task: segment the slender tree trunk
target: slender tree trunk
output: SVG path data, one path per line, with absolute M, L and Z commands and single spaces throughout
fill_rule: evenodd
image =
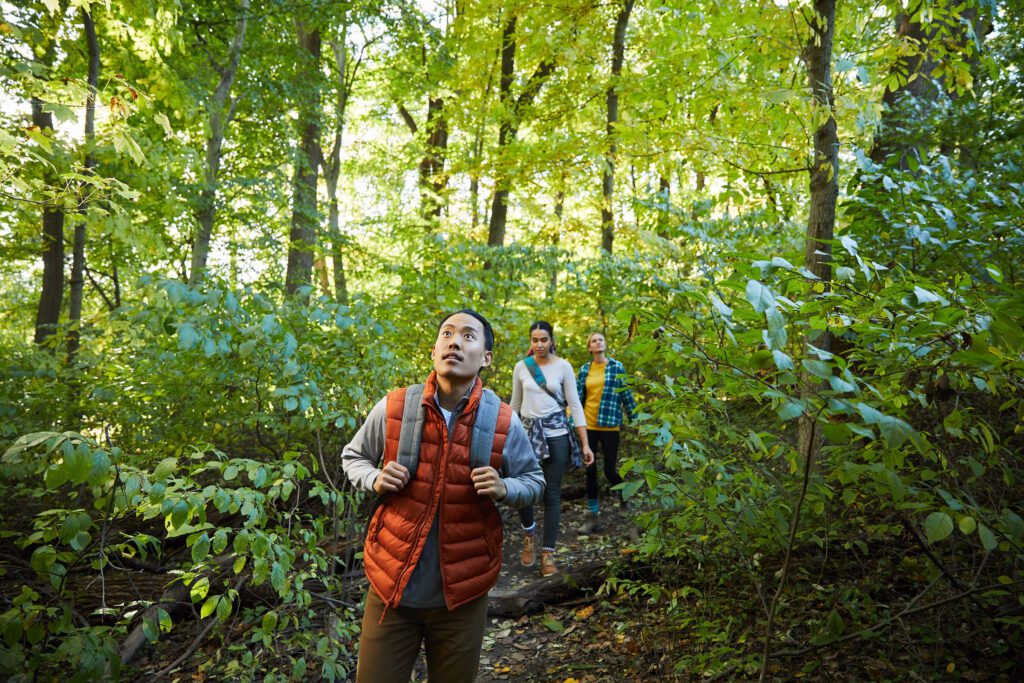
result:
M 502 155 L 507 145 L 516 138 L 516 132 L 512 123 L 510 107 L 512 103 L 511 88 L 513 82 L 516 46 L 515 36 L 517 19 L 514 14 L 507 19 L 502 33 L 500 78 L 499 83 L 499 100 L 505 114 L 499 126 L 498 148 L 497 152 L 498 168 L 495 174 L 495 188 L 492 200 L 488 233 L 488 246 L 500 246 L 504 244 L 507 216 L 507 204 L 510 182 L 507 171 L 502 168 Z
M 344 262 L 344 239 L 340 230 L 340 217 L 338 195 L 338 183 L 340 176 L 340 157 L 347 105 L 351 84 L 348 76 L 347 41 L 347 22 L 342 27 L 341 41 L 331 43 L 337 69 L 336 114 L 333 141 L 329 158 L 326 162 L 324 170 L 328 196 L 328 228 L 331 244 L 334 280 L 334 295 L 337 302 L 348 305 L 348 296 Z M 352 79 L 359 64 L 358 59 L 353 69 Z
M 556 225 L 551 238 L 551 245 L 556 252 L 560 245 L 560 241 L 562 229 L 565 195 L 565 191 L 561 189 L 557 192 L 554 210 L 556 221 Z M 557 255 L 553 260 L 550 280 L 547 295 L 547 299 L 552 299 L 557 291 L 559 267 Z M 563 173 L 562 183 L 564 187 L 565 178 Z
M 209 134 L 206 140 L 204 183 L 201 191 L 197 219 L 199 226 L 193 245 L 189 284 L 194 285 L 203 281 L 206 275 L 208 257 L 215 219 L 218 178 L 225 129 L 233 116 L 237 100 L 232 99 L 230 93 L 239 64 L 245 36 L 251 0 L 239 0 L 234 35 L 229 47 L 227 64 L 223 67 L 213 64 L 220 74 L 220 78 L 210 102 L 208 117 Z
M 825 109 L 829 116 L 814 133 L 814 157 L 810 170 L 810 202 L 804 266 L 817 277 L 828 291 L 831 279 L 831 243 L 834 233 L 838 187 L 838 138 L 835 118 L 831 67 L 835 20 L 836 0 L 814 0 L 811 30 L 803 55 L 815 108 Z M 790 537 L 790 551 L 797 531 L 801 506 L 822 440 L 820 430 L 816 429 L 817 414 L 808 410 L 799 418 L 798 449 L 805 468 L 804 486 L 791 522 Z M 777 589 L 770 606 L 760 676 L 761 681 L 765 680 L 770 657 L 775 615 L 788 574 L 789 556 L 788 550 Z M 808 402 L 818 391 L 822 382 L 808 373 L 802 373 L 802 396 Z M 827 332 L 817 338 L 804 340 L 826 351 L 831 346 Z
M 42 289 L 37 309 L 34 340 L 36 344 L 42 344 L 56 332 L 62 307 L 64 288 L 64 227 L 65 213 L 59 202 L 48 202 L 43 208 L 42 223 L 43 251 L 42 255 L 43 269 Z M 43 102 L 37 98 L 32 98 L 32 124 L 39 129 L 41 134 L 52 136 L 53 132 L 52 114 L 43 110 Z M 46 186 L 53 186 L 56 181 L 56 175 L 49 164 L 44 164 L 43 181 Z
M 819 278 L 827 292 L 831 281 L 831 242 L 834 236 L 839 171 L 837 126 L 835 121 L 831 66 L 834 31 L 835 0 L 815 0 L 815 11 L 818 18 L 812 25 L 812 35 L 804 49 L 804 57 L 815 107 L 826 109 L 830 115 L 814 133 L 814 157 L 810 171 L 810 202 L 805 252 L 805 268 Z M 815 430 L 812 416 L 805 415 L 800 421 L 798 446 L 804 457 L 814 460 L 821 438 L 812 439 L 811 434 L 820 434 L 820 430 Z M 828 332 L 807 341 L 826 351 L 831 347 Z M 810 395 L 816 394 L 819 382 L 809 375 L 804 377 L 804 386 Z
M 601 249 L 608 254 L 612 253 L 615 234 L 614 209 L 614 177 L 617 149 L 617 128 L 619 117 L 619 81 L 624 61 L 625 43 L 625 36 L 630 16 L 635 0 L 626 0 L 617 16 L 614 32 L 612 50 L 611 77 L 606 96 L 607 117 L 606 122 L 606 133 L 608 149 L 605 159 L 602 181 L 602 204 L 601 208 L 602 224 Z
M 78 205 L 78 214 L 74 232 L 69 302 L 69 325 L 67 343 L 67 349 L 69 360 L 73 361 L 79 349 L 81 316 L 84 290 L 84 282 L 87 202 L 83 196 Z M 87 82 L 88 90 L 85 113 L 84 140 L 85 155 L 83 166 L 83 175 L 91 175 L 95 166 L 95 105 L 100 61 L 98 41 L 92 16 L 89 12 L 83 9 L 82 16 L 88 52 L 88 69 Z
M 498 166 L 495 176 L 495 187 L 489 221 L 488 246 L 503 246 L 505 237 L 508 203 L 511 187 L 511 174 L 503 165 L 502 156 L 508 146 L 516 140 L 523 110 L 532 104 L 543 84 L 555 69 L 555 62 L 550 60 L 542 61 L 523 87 L 518 97 L 512 98 L 511 89 L 514 78 L 515 36 L 517 19 L 512 15 L 506 23 L 502 34 L 501 67 L 499 86 L 499 98 L 506 113 L 499 127 L 497 162 Z M 485 262 L 485 269 L 491 265 Z
M 65 214 L 61 201 L 54 201 L 45 203 L 42 213 L 43 268 L 42 287 L 37 310 L 34 339 L 36 344 L 42 344 L 57 331 L 63 303 L 64 285 L 64 230 Z M 52 138 L 54 132 L 52 114 L 43 110 L 44 102 L 34 96 L 31 100 L 31 111 L 32 123 L 42 134 Z M 42 170 L 42 178 L 45 186 L 52 187 L 57 183 L 57 175 L 51 164 L 45 163 Z M 52 40 L 48 45 L 40 61 L 47 73 L 52 66 L 55 56 L 55 46 Z
M 424 221 L 432 231 L 438 227 L 444 203 L 443 195 L 446 189 L 446 179 L 444 175 L 448 136 L 448 130 L 443 98 L 431 96 L 428 100 L 428 107 L 426 127 L 426 150 L 420 165 L 421 203 L 421 211 Z
M 308 83 L 311 73 L 313 79 L 318 80 L 321 40 L 319 29 L 307 30 L 305 24 L 299 23 L 297 27 L 298 45 L 302 54 L 304 68 L 300 69 L 301 77 L 299 103 L 301 135 L 300 144 L 294 159 L 293 186 L 293 206 L 286 277 L 286 291 L 292 296 L 302 287 L 311 284 L 318 221 L 317 216 L 317 195 L 318 171 L 321 153 L 319 141 L 319 83 Z

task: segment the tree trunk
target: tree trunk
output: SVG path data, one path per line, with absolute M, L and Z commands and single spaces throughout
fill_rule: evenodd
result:
M 499 127 L 498 152 L 497 151 L 498 169 L 495 174 L 495 187 L 490 214 L 488 237 L 488 246 L 503 246 L 507 220 L 507 204 L 511 187 L 510 173 L 502 167 L 502 157 L 506 147 L 516 140 L 522 111 L 532 104 L 540 88 L 554 70 L 556 64 L 550 60 L 542 61 L 523 87 L 518 97 L 512 98 L 511 87 L 514 80 L 514 61 L 516 46 L 515 36 L 517 19 L 512 15 L 506 23 L 502 34 L 501 67 L 499 86 L 499 98 L 506 113 Z M 489 268 L 491 264 L 485 262 L 485 268 Z
M 448 136 L 447 121 L 445 115 L 443 98 L 432 97 L 428 99 L 428 107 L 426 127 L 426 149 L 420 165 L 421 213 L 425 224 L 432 232 L 438 227 L 444 203 L 443 194 L 446 188 L 446 181 L 444 173 Z
M 615 231 L 613 203 L 614 199 L 614 174 L 617 149 L 616 130 L 619 118 L 618 110 L 619 104 L 618 87 L 624 60 L 625 36 L 630 16 L 635 0 L 625 0 L 624 4 L 617 15 L 613 38 L 611 72 L 611 77 L 606 96 L 607 115 L 606 130 L 608 149 L 605 159 L 602 181 L 602 231 L 601 248 L 607 254 L 612 254 Z
M 230 123 L 237 100 L 232 100 L 230 93 L 240 60 L 246 31 L 250 0 L 239 0 L 239 7 L 235 25 L 235 32 L 229 47 L 227 66 L 212 65 L 220 74 L 220 78 L 210 102 L 208 117 L 209 134 L 206 141 L 204 179 L 197 215 L 199 226 L 193 245 L 189 284 L 194 285 L 204 280 L 215 218 L 218 175 L 222 156 L 222 147 L 225 127 Z
M 321 154 L 319 139 L 320 130 L 318 117 L 319 105 L 319 83 L 302 82 L 296 85 L 300 87 L 299 102 L 301 138 L 294 160 L 293 183 L 293 205 L 286 277 L 286 290 L 289 295 L 295 295 L 301 287 L 310 285 L 316 244 L 318 170 Z M 311 73 L 316 80 L 319 71 L 321 41 L 319 29 L 307 31 L 305 24 L 299 23 L 297 27 L 298 44 L 303 57 L 302 80 L 307 81 Z
M 498 168 L 495 174 L 495 187 L 490 214 L 488 241 L 488 246 L 500 246 L 504 244 L 507 216 L 507 203 L 510 182 L 507 171 L 501 168 L 502 161 L 501 157 L 507 145 L 515 139 L 516 135 L 512 122 L 511 101 L 511 87 L 513 82 L 516 45 L 515 35 L 517 19 L 513 14 L 507 19 L 502 33 L 500 78 L 499 83 L 499 100 L 505 115 L 500 124 L 497 155 Z
M 63 302 L 64 284 L 64 228 L 65 214 L 62 205 L 58 200 L 44 204 L 42 215 L 42 232 L 43 246 L 42 257 L 43 269 L 42 288 L 37 310 L 34 340 L 36 344 L 42 344 L 57 331 Z M 31 100 L 31 111 L 32 123 L 41 134 L 53 137 L 53 121 L 52 114 L 43 110 L 43 101 L 33 96 Z M 44 163 L 41 176 L 46 187 L 53 187 L 57 181 L 57 175 L 51 163 Z M 52 66 L 55 55 L 55 45 L 51 40 L 40 61 L 47 73 Z
M 59 202 L 49 202 L 43 207 L 42 223 L 43 251 L 42 255 L 43 269 L 42 289 L 37 309 L 34 340 L 36 344 L 42 344 L 56 332 L 62 307 L 64 284 L 64 224 L 65 214 Z M 37 98 L 33 98 L 31 103 L 32 109 L 32 123 L 39 129 L 41 134 L 52 136 L 53 130 L 52 114 L 43 110 L 43 102 Z M 52 186 L 56 181 L 55 173 L 49 164 L 44 164 L 43 181 L 46 186 Z
M 834 234 L 838 188 L 838 140 L 834 109 L 831 67 L 834 32 L 835 0 L 815 0 L 815 20 L 812 24 L 812 34 L 804 50 L 804 57 L 815 107 L 826 108 L 830 115 L 814 133 L 814 158 L 810 171 L 810 202 L 804 266 L 819 278 L 826 291 L 830 288 L 831 274 L 831 244 Z M 806 413 L 800 420 L 798 447 L 806 461 L 813 462 L 820 444 L 820 430 L 815 429 L 815 417 Z M 803 384 L 807 395 L 815 395 L 820 382 L 813 377 L 805 376 Z M 828 332 L 815 339 L 806 340 L 825 351 L 831 346 Z
M 74 232 L 69 302 L 69 324 L 67 346 L 69 361 L 73 361 L 79 349 L 81 316 L 84 288 L 86 225 L 87 201 L 83 195 L 78 204 L 78 214 Z M 90 176 L 95 166 L 95 107 L 100 59 L 98 42 L 94 24 L 91 14 L 83 8 L 82 15 L 88 54 L 87 94 L 84 130 L 84 150 L 83 175 Z
M 340 176 L 340 156 L 345 120 L 345 114 L 351 86 L 351 81 L 347 75 L 348 68 L 347 51 L 347 22 L 342 27 L 342 34 L 340 42 L 331 42 L 337 70 L 336 116 L 333 140 L 329 159 L 325 163 L 324 173 L 328 196 L 328 230 L 331 242 L 334 282 L 334 295 L 337 302 L 348 305 L 348 297 L 344 263 L 344 239 L 341 235 L 338 194 L 338 183 Z M 351 78 L 354 79 L 359 63 L 357 59 Z

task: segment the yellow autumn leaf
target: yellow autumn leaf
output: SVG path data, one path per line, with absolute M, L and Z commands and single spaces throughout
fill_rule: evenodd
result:
M 587 606 L 580 609 L 575 613 L 575 618 L 582 620 L 587 619 L 593 615 L 594 610 L 594 606 Z
M 571 677 L 564 680 L 563 683 L 579 683 L 581 682 L 577 679 Z
M 947 673 L 951 673 L 955 670 L 955 666 L 956 666 L 954 662 L 949 662 L 947 665 L 946 669 Z

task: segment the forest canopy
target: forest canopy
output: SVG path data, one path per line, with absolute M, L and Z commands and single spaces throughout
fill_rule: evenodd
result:
M 560 353 L 579 368 L 590 332 L 603 331 L 640 404 L 620 469 L 639 531 L 594 597 L 622 624 L 641 609 L 648 645 L 630 653 L 636 679 L 831 678 L 1011 680 L 1021 674 L 1024 579 L 1024 287 L 1024 8 L 1019 0 L 736 0 L 720 2 L 198 0 L 194 3 L 0 0 L 0 671 L 12 680 L 194 676 L 215 679 L 349 679 L 358 654 L 360 550 L 368 501 L 345 481 L 338 456 L 377 399 L 428 374 L 431 345 L 442 314 L 469 306 L 490 318 L 497 342 L 484 382 L 506 399 L 533 320 L 554 322 Z

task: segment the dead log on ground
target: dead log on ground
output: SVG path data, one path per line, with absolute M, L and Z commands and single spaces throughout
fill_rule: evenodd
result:
M 539 579 L 515 588 L 493 588 L 489 595 L 488 616 L 517 617 L 542 610 L 545 605 L 559 603 L 576 597 L 585 592 L 597 590 L 607 577 L 609 562 L 603 559 L 590 561 L 562 571 L 555 575 Z

